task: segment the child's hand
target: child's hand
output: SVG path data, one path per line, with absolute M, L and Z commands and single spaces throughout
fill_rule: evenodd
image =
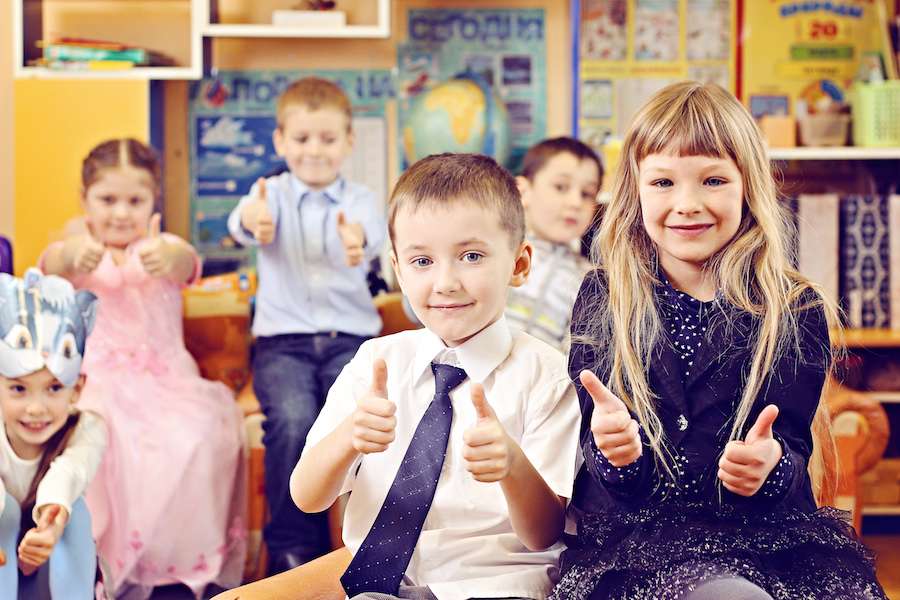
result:
M 580 373 L 580 381 L 593 399 L 594 406 L 590 426 L 596 446 L 607 460 L 615 467 L 624 467 L 636 461 L 642 455 L 642 444 L 639 433 L 639 424 L 629 413 L 625 404 L 607 389 L 591 371 L 585 370 Z
M 41 508 L 36 527 L 26 532 L 18 548 L 18 562 L 20 570 L 26 575 L 30 575 L 48 560 L 56 544 L 61 537 L 68 519 L 68 514 L 65 508 L 56 504 L 49 504 Z
M 273 217 L 269 209 L 267 199 L 266 182 L 265 178 L 260 177 L 257 181 L 257 192 L 256 199 L 252 202 L 248 203 L 242 210 L 241 217 L 243 226 L 249 231 L 260 244 L 270 244 L 274 239 L 275 230 Z
M 494 482 L 503 480 L 510 472 L 513 453 L 510 447 L 512 442 L 486 398 L 481 384 L 471 384 L 471 399 L 476 411 L 477 419 L 476 424 L 465 432 L 463 438 L 465 445 L 463 456 L 466 462 L 466 468 L 478 482 Z
M 146 237 L 139 247 L 138 254 L 143 267 L 147 273 L 154 277 L 165 277 L 171 272 L 173 260 L 170 244 L 161 236 L 161 217 L 159 213 L 155 213 L 151 217 Z
M 6 563 L 6 556 L 2 549 L 0 549 L 0 567 L 4 566 Z
M 761 487 L 782 456 L 781 446 L 773 435 L 772 426 L 779 413 L 778 406 L 768 405 L 763 410 L 743 441 L 732 441 L 727 444 L 719 464 L 718 476 L 726 489 L 738 495 L 748 497 L 754 495 Z
M 106 250 L 105 246 L 99 241 L 94 238 L 90 232 L 72 236 L 65 240 L 62 251 L 64 257 L 72 272 L 90 273 L 98 266 Z
M 346 264 L 351 267 L 359 265 L 363 261 L 364 255 L 363 247 L 365 242 L 365 232 L 361 224 L 353 222 L 348 222 L 343 211 L 339 211 L 337 215 L 337 227 L 338 233 L 344 247 Z
M 373 364 L 373 377 L 370 389 L 357 403 L 357 407 L 352 416 L 352 446 L 358 451 L 364 454 L 384 452 L 395 438 L 396 418 L 394 414 L 397 406 L 387 398 L 386 382 L 387 378 L 387 368 L 384 359 L 376 359 Z

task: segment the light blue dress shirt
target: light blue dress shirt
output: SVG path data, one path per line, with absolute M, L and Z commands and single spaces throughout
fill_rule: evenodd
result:
M 271 244 L 260 245 L 240 223 L 242 206 L 256 199 L 256 184 L 241 200 L 228 219 L 229 232 L 240 244 L 257 246 L 257 268 L 259 280 L 252 331 L 255 336 L 271 336 L 280 334 L 338 332 L 362 336 L 374 336 L 380 332 L 381 322 L 368 288 L 367 277 L 370 260 L 380 254 L 386 235 L 384 211 L 372 192 L 364 186 L 339 178 L 325 189 L 313 190 L 287 171 L 266 180 L 267 200 L 274 222 L 275 236 Z M 337 231 L 337 214 L 343 210 L 348 222 L 358 222 L 364 227 L 366 238 L 365 259 L 359 266 L 346 266 L 344 249 Z

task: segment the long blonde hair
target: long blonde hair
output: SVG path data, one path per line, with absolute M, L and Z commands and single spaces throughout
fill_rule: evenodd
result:
M 655 398 L 648 381 L 648 366 L 663 330 L 654 299 L 654 287 L 657 283 L 656 250 L 643 225 L 639 194 L 639 163 L 650 154 L 673 153 L 682 156 L 707 156 L 733 160 L 742 175 L 745 208 L 735 237 L 706 262 L 706 269 L 726 303 L 755 316 L 759 326 L 752 334 L 755 347 L 740 400 L 731 427 L 730 440 L 739 439 L 766 375 L 788 344 L 799 345 L 796 311 L 811 307 L 797 305 L 803 290 L 814 289 L 831 326 L 837 326 L 837 312 L 813 284 L 791 268 L 788 253 L 788 216 L 778 197 L 767 152 L 758 129 L 750 114 L 729 92 L 716 85 L 682 81 L 662 89 L 636 114 L 625 140 L 609 204 L 591 254 L 608 281 L 608 299 L 587 310 L 592 316 L 582 338 L 596 348 L 597 366 L 609 374 L 609 387 L 633 410 L 647 434 L 658 464 L 672 477 L 671 455 L 655 405 Z M 824 403 L 820 402 L 817 427 L 827 426 Z

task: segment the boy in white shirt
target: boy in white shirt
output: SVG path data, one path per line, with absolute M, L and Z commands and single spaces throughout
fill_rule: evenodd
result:
M 333 385 L 291 478 L 291 494 L 298 507 L 311 513 L 327 509 L 339 495 L 352 491 L 344 517 L 343 540 L 354 557 L 340 581 L 353 599 L 415 598 L 448 600 L 471 598 L 545 598 L 555 578 L 566 504 L 571 495 L 576 465 L 580 416 L 574 390 L 567 376 L 564 356 L 552 347 L 524 333 L 512 332 L 503 317 L 508 287 L 522 285 L 530 269 L 531 247 L 524 239 L 524 214 L 514 178 L 485 155 L 444 154 L 429 157 L 413 165 L 399 180 L 392 196 L 389 219 L 392 263 L 401 287 L 424 328 L 366 341 Z

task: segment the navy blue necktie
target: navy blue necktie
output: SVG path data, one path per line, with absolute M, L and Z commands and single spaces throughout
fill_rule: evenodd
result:
M 431 363 L 435 381 L 435 394 L 418 425 L 383 504 L 370 530 L 341 579 L 342 584 L 349 597 L 366 592 L 378 592 L 395 595 L 408 565 L 433 499 L 444 460 L 452 419 L 450 392 L 465 380 L 466 372 L 450 365 Z

